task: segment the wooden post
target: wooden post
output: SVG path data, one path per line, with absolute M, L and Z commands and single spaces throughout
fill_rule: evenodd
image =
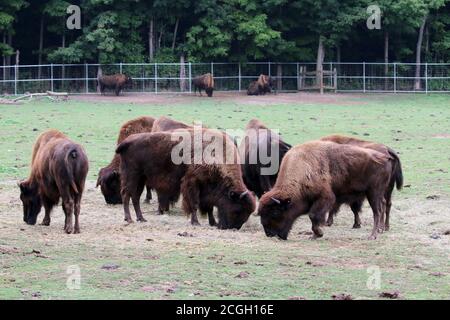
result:
M 300 83 L 301 79 L 300 78 L 299 63 L 296 63 L 297 80 L 297 91 L 300 91 Z
M 319 78 L 320 82 L 320 94 L 323 95 L 324 91 L 323 73 L 323 70 L 319 70 L 318 72 L 318 76 L 321 78 Z
M 17 95 L 17 88 L 19 76 L 19 69 L 20 55 L 20 51 L 18 50 L 16 50 L 16 56 L 15 73 L 15 95 Z
M 159 93 L 158 92 L 157 83 L 158 79 L 157 74 L 157 63 L 154 63 L 154 84 L 155 94 Z
M 333 71 L 334 85 L 335 93 L 337 93 L 337 68 L 335 67 Z
M 238 68 L 238 87 L 240 93 L 241 91 L 241 64 L 239 61 Z

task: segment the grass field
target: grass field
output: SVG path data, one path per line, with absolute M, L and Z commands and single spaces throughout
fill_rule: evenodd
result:
M 450 299 L 450 95 L 331 95 L 326 98 L 304 94 L 281 95 L 251 98 L 245 96 L 205 98 L 167 96 L 138 101 L 125 97 L 104 100 L 93 97 L 73 97 L 67 102 L 31 102 L 21 105 L 0 105 L 0 215 L 0 299 L 31 299 L 104 298 L 137 299 L 154 298 L 174 299 L 275 298 L 331 299 L 332 295 L 348 294 L 355 298 L 377 299 L 382 292 L 398 292 L 404 299 Z M 119 127 L 125 121 L 141 115 L 167 115 L 184 122 L 201 121 L 205 126 L 226 129 L 243 129 L 250 118 L 259 118 L 271 128 L 279 129 L 286 141 L 295 144 L 335 133 L 350 135 L 387 144 L 399 152 L 405 177 L 405 189 L 394 194 L 391 230 L 374 241 L 366 240 L 372 225 L 372 214 L 366 206 L 362 216 L 363 228 L 351 230 L 353 214 L 344 207 L 333 227 L 324 229 L 325 237 L 316 241 L 309 240 L 310 222 L 306 217 L 299 218 L 287 242 L 266 238 L 257 217 L 253 215 L 241 231 L 222 231 L 209 227 L 204 217 L 200 227 L 192 227 L 177 205 L 170 215 L 155 216 L 156 203 L 142 206 L 148 223 L 125 225 L 121 206 L 107 206 L 95 186 L 98 169 L 111 161 Z M 32 145 L 38 134 L 49 128 L 57 128 L 85 147 L 90 161 L 90 172 L 82 206 L 81 235 L 64 235 L 63 230 L 63 214 L 60 206 L 53 211 L 51 227 L 25 225 L 22 221 L 22 210 L 16 182 L 28 176 Z M 81 274 L 81 289 L 67 289 L 67 267 L 78 266 Z M 369 289 L 367 284 L 370 266 L 380 267 L 381 288 Z

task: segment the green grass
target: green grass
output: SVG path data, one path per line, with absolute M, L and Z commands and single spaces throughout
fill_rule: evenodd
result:
M 0 212 L 2 219 L 0 226 L 0 299 L 45 299 L 188 299 L 275 298 L 303 297 L 309 299 L 330 299 L 332 294 L 347 293 L 356 298 L 376 299 L 381 291 L 399 290 L 402 298 L 413 299 L 450 298 L 449 237 L 443 234 L 449 227 L 450 172 L 450 95 L 369 95 L 347 97 L 336 103 L 304 103 L 261 105 L 215 99 L 189 99 L 187 103 L 161 105 L 76 102 L 31 102 L 19 106 L 3 105 L 0 114 Z M 61 209 L 54 210 L 52 227 L 26 226 L 21 221 L 21 207 L 14 181 L 28 176 L 32 145 L 39 133 L 50 128 L 59 129 L 86 148 L 90 162 L 89 180 L 95 180 L 99 169 L 111 161 L 119 128 L 123 122 L 141 115 L 159 116 L 166 115 L 185 122 L 201 121 L 205 126 L 226 129 L 243 129 L 250 118 L 259 118 L 271 128 L 279 129 L 286 141 L 295 144 L 335 133 L 350 135 L 387 144 L 399 152 L 402 161 L 406 187 L 401 193 L 395 192 L 392 230 L 373 242 L 365 240 L 371 227 L 371 215 L 368 208 L 364 210 L 362 230 L 351 230 L 351 213 L 341 212 L 334 227 L 325 229 L 325 237 L 317 241 L 306 240 L 307 236 L 298 234 L 310 229 L 309 219 L 303 217 L 287 242 L 266 238 L 256 217 L 252 217 L 249 228 L 238 232 L 220 231 L 207 227 L 204 219 L 201 227 L 192 228 L 176 209 L 176 214 L 168 217 L 154 216 L 155 205 L 143 208 L 150 221 L 145 224 L 122 225 L 122 207 L 105 206 L 99 191 L 90 186 L 87 190 L 82 211 L 82 233 L 77 236 L 63 234 Z M 66 288 L 67 266 L 79 265 L 82 272 L 82 290 L 70 290 Z M 366 286 L 368 266 L 381 266 L 382 289 L 370 291 Z M 101 266 L 112 263 L 120 266 L 117 270 L 104 270 Z M 425 200 L 428 195 L 440 195 L 439 201 Z M 193 234 L 192 238 L 176 235 L 185 230 Z M 45 257 L 30 253 L 32 249 L 39 249 Z M 430 240 L 430 234 L 440 234 L 439 240 Z M 248 272 L 241 278 L 235 277 L 242 272 Z

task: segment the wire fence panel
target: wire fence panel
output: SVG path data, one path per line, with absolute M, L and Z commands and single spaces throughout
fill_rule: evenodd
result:
M 216 91 L 246 91 L 250 83 L 257 80 L 261 73 L 272 77 L 274 90 L 288 92 L 303 90 L 318 90 L 320 79 L 317 75 L 315 63 L 294 62 L 289 63 L 277 62 L 215 63 L 187 63 L 135 63 L 97 64 L 57 64 L 6 66 L 0 67 L 0 94 L 19 94 L 50 91 L 63 91 L 72 94 L 98 93 L 97 77 L 101 74 L 105 75 L 124 73 L 132 78 L 132 84 L 124 88 L 123 91 L 137 93 L 176 93 L 193 91 L 192 79 L 206 73 L 213 73 Z M 346 63 L 326 62 L 323 66 L 323 84 L 326 90 L 333 90 L 339 92 L 422 92 L 426 93 L 437 92 L 450 92 L 450 63 L 422 63 L 419 70 L 415 63 Z

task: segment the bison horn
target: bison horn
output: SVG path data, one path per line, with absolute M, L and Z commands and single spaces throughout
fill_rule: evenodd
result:
M 240 194 L 239 199 L 243 199 L 249 192 L 247 189 L 246 191 Z
M 275 203 L 280 204 L 281 204 L 281 201 L 273 197 L 271 197 L 271 201 L 272 199 Z

